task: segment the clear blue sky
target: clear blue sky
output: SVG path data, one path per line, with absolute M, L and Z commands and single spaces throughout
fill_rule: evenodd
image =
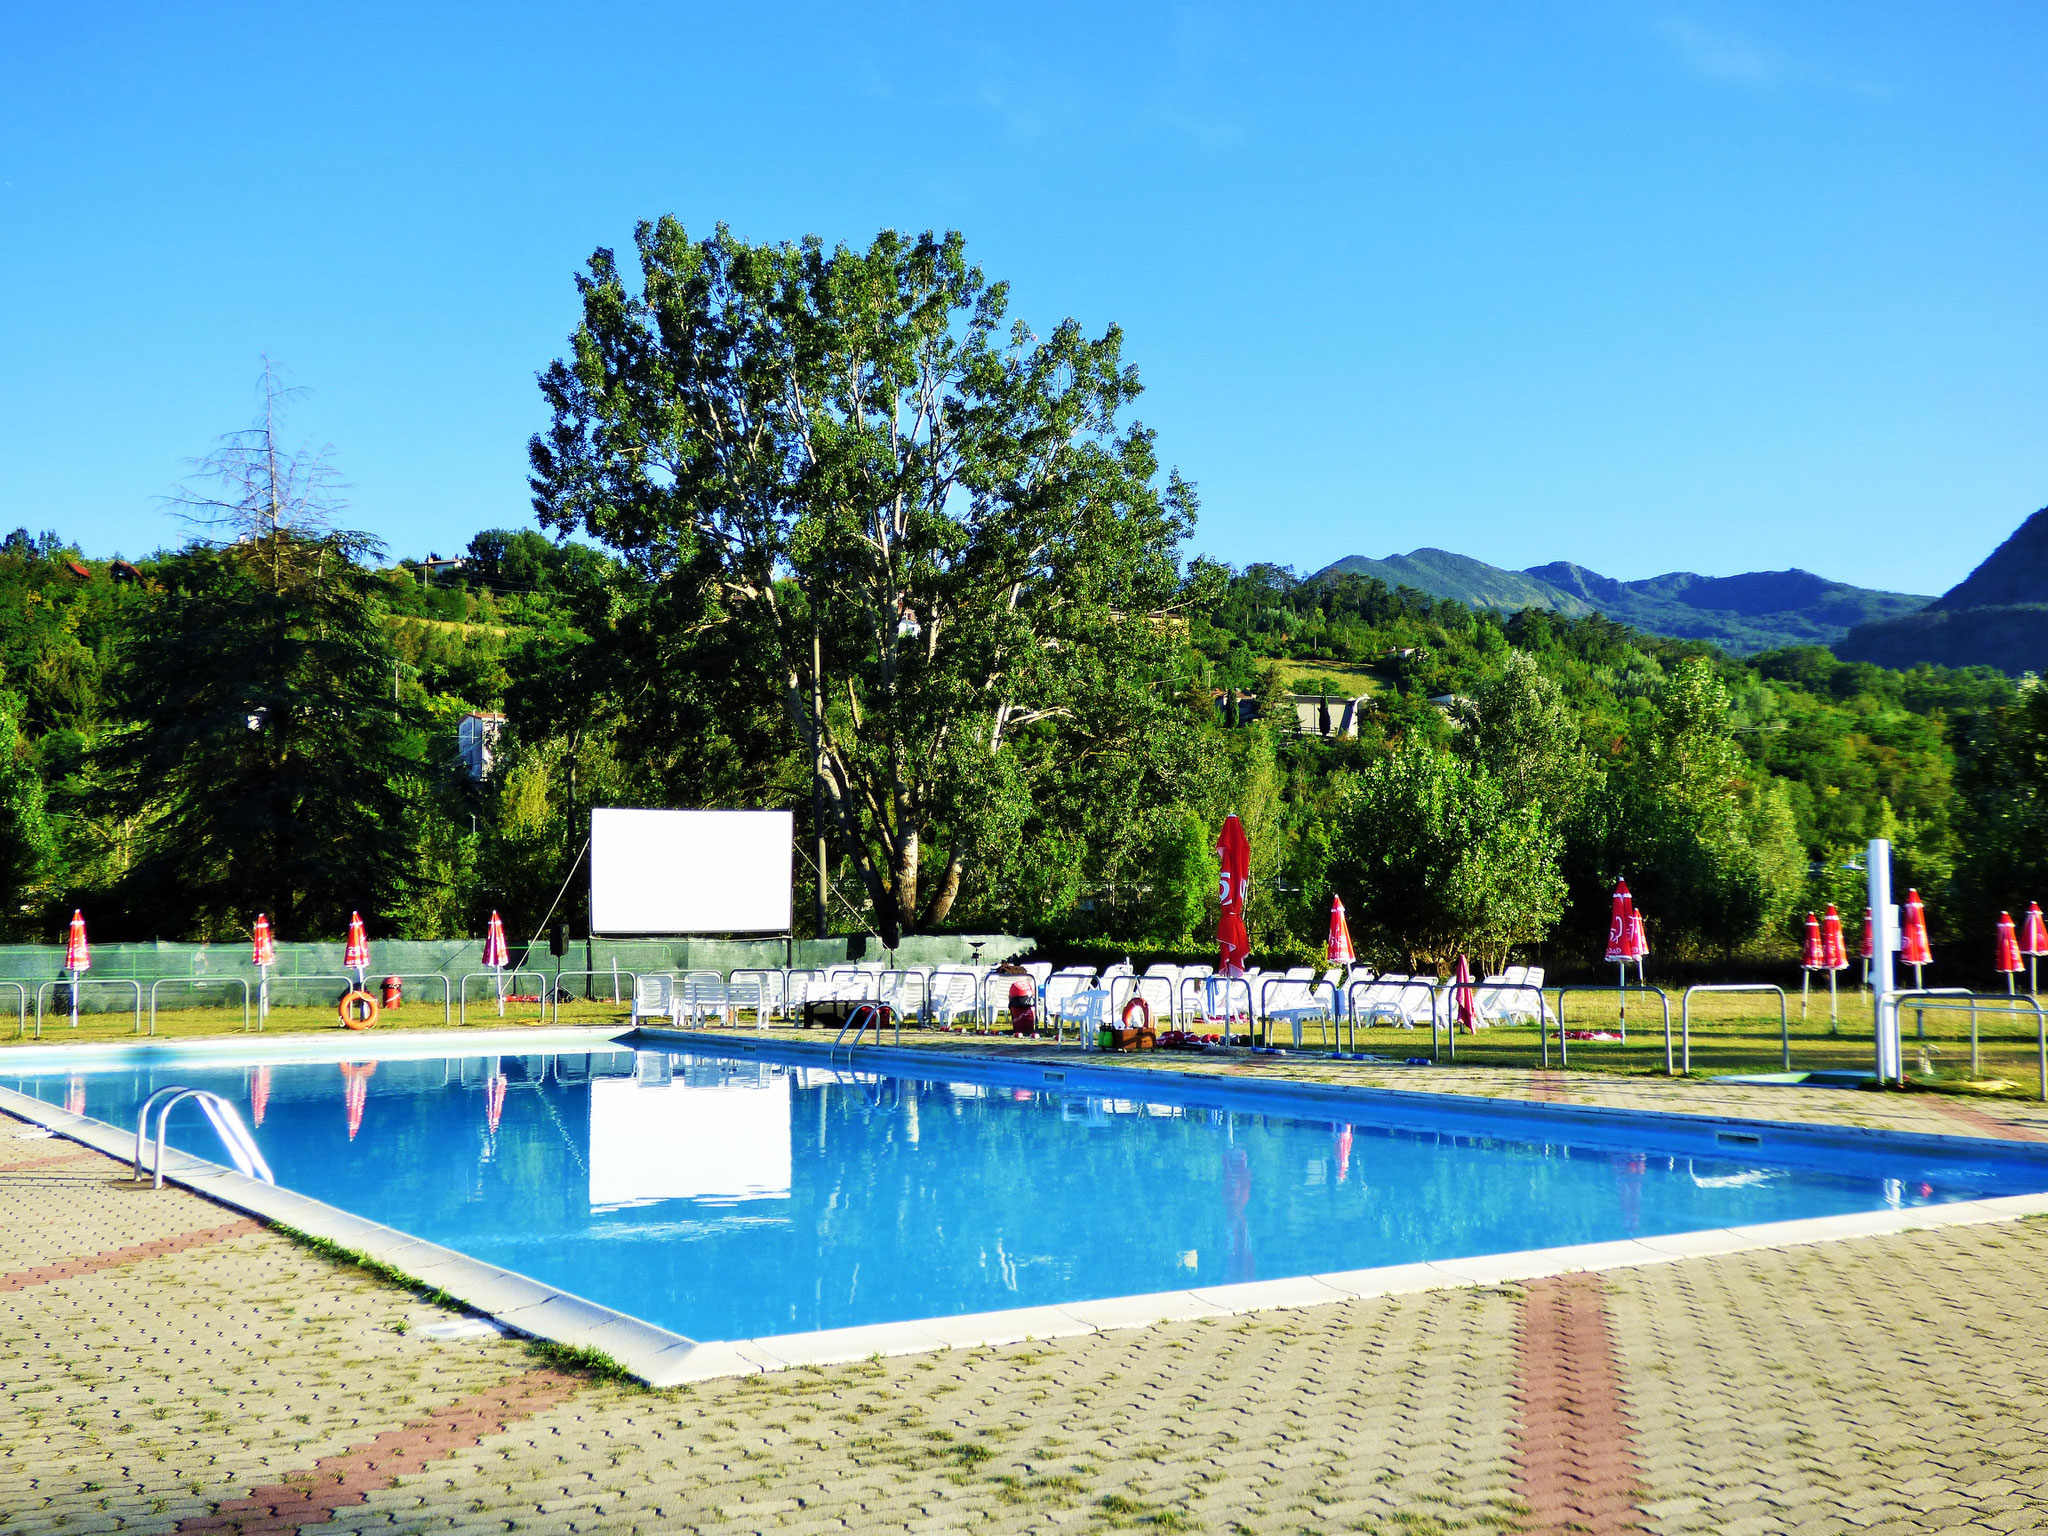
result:
M 1800 566 L 1863 584 L 1933 593 L 1954 582 L 2048 495 L 2048 12 L 2041 4 L 1378 3 L 1305 6 L 525 5 L 0 4 L 0 527 L 55 528 L 96 554 L 143 552 L 183 536 L 156 500 L 218 433 L 246 421 L 262 352 L 314 391 L 295 418 L 304 437 L 333 444 L 358 523 L 407 556 L 459 548 L 476 528 L 529 522 L 523 445 L 544 419 L 533 381 L 575 322 L 571 273 L 596 245 L 629 246 L 635 220 L 671 211 L 696 231 L 724 219 L 748 237 L 865 240 L 880 226 L 958 228 L 1032 321 L 1120 322 L 1149 386 L 1140 409 L 1205 501 L 1199 550 L 1298 566 L 1438 544 L 1513 567 L 1564 557 L 1620 577 Z

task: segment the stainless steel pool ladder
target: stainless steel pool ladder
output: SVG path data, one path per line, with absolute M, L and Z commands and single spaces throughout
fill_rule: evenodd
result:
M 144 1102 L 138 1117 L 134 1162 L 134 1179 L 141 1180 L 149 1114 L 161 1099 L 165 1101 L 158 1116 L 155 1140 L 154 1188 L 162 1188 L 168 1117 L 174 1108 L 187 1099 L 194 1099 L 214 1128 L 236 1169 L 244 1175 L 275 1185 L 274 1176 L 233 1104 L 214 1091 L 173 1085 L 156 1091 Z
M 874 1032 L 874 1044 L 880 1046 L 883 1017 L 883 1007 L 873 1002 L 863 1002 L 851 1011 L 834 1041 L 828 1056 L 828 1061 L 834 1058 L 849 1030 L 853 1032 L 853 1041 L 846 1045 L 850 1060 L 866 1029 L 872 1024 Z M 900 1015 L 895 1015 L 896 1041 L 900 1046 Z

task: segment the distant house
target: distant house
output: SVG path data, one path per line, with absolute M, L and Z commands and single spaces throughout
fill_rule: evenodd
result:
M 473 713 L 463 717 L 458 724 L 458 750 L 463 769 L 472 779 L 480 782 L 488 778 L 494 765 L 500 733 L 505 723 L 505 717 L 499 714 Z
M 1369 695 L 1348 696 L 1307 694 L 1289 694 L 1288 698 L 1294 710 L 1300 734 L 1353 738 L 1359 735 L 1360 712 L 1367 707 Z
M 1361 712 L 1369 707 L 1369 695 L 1350 696 L 1306 694 L 1287 694 L 1287 698 L 1294 711 L 1296 727 L 1300 734 L 1353 738 L 1358 735 Z M 1259 700 L 1247 692 L 1238 696 L 1236 725 L 1245 725 L 1261 717 Z M 1219 691 L 1216 695 L 1217 708 L 1225 723 L 1231 724 L 1229 695 Z

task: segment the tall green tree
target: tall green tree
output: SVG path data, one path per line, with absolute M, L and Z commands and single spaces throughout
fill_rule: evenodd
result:
M 45 895 L 46 885 L 58 871 L 57 841 L 49 817 L 45 791 L 19 726 L 24 706 L 19 696 L 0 690 L 0 934 L 12 935 L 32 924 Z
M 1487 969 L 1503 963 L 1510 948 L 1540 941 L 1562 913 L 1567 888 L 1559 863 L 1563 838 L 1535 803 L 1516 804 L 1486 769 L 1454 753 L 1411 738 L 1368 767 L 1345 797 L 1330 878 L 1360 926 L 1384 947 L 1420 963 L 1448 969 L 1459 953 L 1474 954 Z
M 131 930 L 169 937 L 214 937 L 243 932 L 256 911 L 268 912 L 281 937 L 337 935 L 353 909 L 376 914 L 401 907 L 413 881 L 414 799 L 422 766 L 417 719 L 396 699 L 389 645 L 367 611 L 371 576 L 356 560 L 361 546 L 340 534 L 304 536 L 282 529 L 222 547 L 197 542 L 156 565 L 157 595 L 142 613 L 128 651 L 123 686 L 130 723 L 103 740 L 97 758 L 116 806 L 143 824 L 141 851 L 117 891 Z
M 885 942 L 950 916 L 969 868 L 1005 858 L 1036 820 L 1043 844 L 1122 835 L 1106 818 L 1086 829 L 1061 810 L 1085 771 L 1127 822 L 1133 784 L 1147 803 L 1171 801 L 1165 757 L 1192 728 L 1173 695 L 1179 636 L 1173 614 L 1198 596 L 1181 578 L 1176 550 L 1194 522 L 1193 490 L 1161 472 L 1151 431 L 1124 418 L 1140 387 L 1115 327 L 1092 339 L 1070 320 L 1042 338 L 1007 318 L 1008 290 L 968 263 L 961 237 L 879 235 L 866 249 L 741 242 L 724 229 L 696 242 L 668 218 L 639 228 L 637 292 L 604 250 L 579 280 L 584 313 L 569 356 L 542 376 L 554 424 L 531 445 L 536 510 L 548 528 L 585 530 L 621 551 L 661 589 L 677 648 L 697 638 L 719 668 L 703 690 L 710 708 L 754 711 L 764 696 L 781 701 L 833 832 Z M 708 673 L 684 654 L 666 664 Z
M 1571 820 L 1601 776 L 1582 740 L 1579 713 L 1570 707 L 1557 683 L 1543 674 L 1534 658 L 1524 651 L 1509 649 L 1499 672 L 1482 684 L 1474 696 L 1467 727 L 1457 740 L 1468 756 L 1491 776 L 1513 806 L 1538 805 L 1547 820 L 1559 827 Z
M 1807 865 L 1784 789 L 1752 766 L 1731 733 L 1728 692 L 1708 659 L 1689 656 L 1671 667 L 1655 698 L 1655 708 L 1638 728 L 1632 762 L 1610 778 L 1608 788 L 1574 832 L 1581 844 L 1579 906 L 1591 922 L 1604 921 L 1604 892 L 1616 877 L 1625 877 L 1652 926 L 1652 944 L 1686 954 L 1731 950 L 1781 925 L 1800 895 Z

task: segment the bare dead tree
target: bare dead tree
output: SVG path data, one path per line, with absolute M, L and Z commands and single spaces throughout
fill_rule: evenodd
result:
M 173 511 L 188 522 L 222 531 L 236 542 L 287 534 L 306 539 L 320 539 L 332 531 L 336 517 L 348 504 L 341 494 L 347 487 L 331 463 L 332 446 L 287 448 L 281 440 L 281 417 L 307 390 L 280 384 L 275 366 L 266 354 L 259 386 L 261 409 L 251 426 L 222 435 L 211 453 L 193 461 L 186 481 L 168 500 Z

